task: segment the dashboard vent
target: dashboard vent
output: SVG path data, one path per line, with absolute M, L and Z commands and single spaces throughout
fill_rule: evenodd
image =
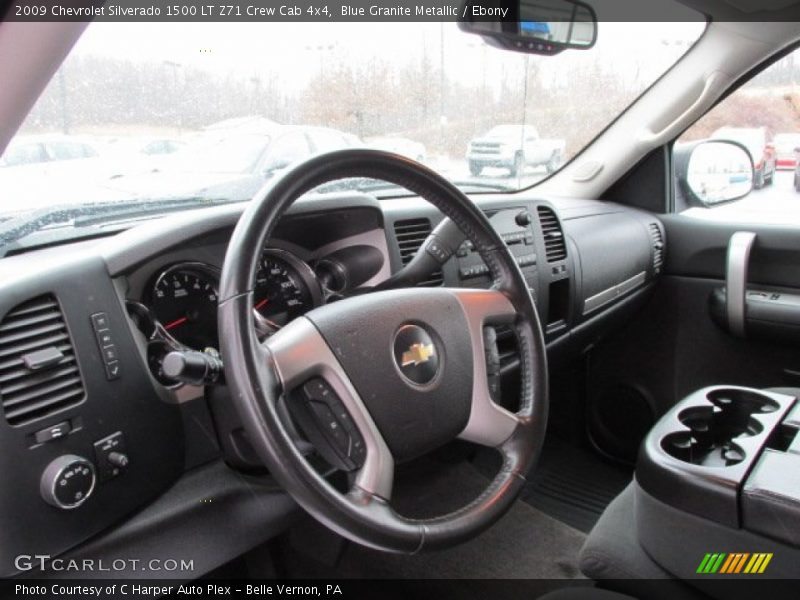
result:
M 395 222 L 394 227 L 395 235 L 399 248 L 402 264 L 405 265 L 409 263 L 427 237 L 431 232 L 431 227 L 429 219 L 409 219 Z M 440 269 L 432 273 L 429 279 L 418 284 L 418 286 L 433 287 L 441 286 L 443 283 L 443 275 Z
M 81 402 L 85 395 L 83 384 L 65 322 L 56 298 L 52 295 L 43 295 L 19 305 L 7 313 L 0 324 L 0 401 L 4 415 L 9 424 L 17 425 L 48 415 L 55 411 Z
M 566 259 L 567 253 L 564 235 L 557 217 L 553 210 L 544 206 L 538 206 L 537 210 L 545 245 L 545 249 L 547 262 L 554 262 Z
M 652 240 L 653 250 L 653 266 L 656 272 L 659 272 L 663 264 L 663 257 L 664 249 L 663 236 L 660 227 L 655 223 L 651 223 L 649 226 L 649 232 Z

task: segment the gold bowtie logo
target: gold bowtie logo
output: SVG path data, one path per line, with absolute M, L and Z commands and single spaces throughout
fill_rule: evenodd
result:
M 431 344 L 414 343 L 407 351 L 403 352 L 401 366 L 404 367 L 411 365 L 418 365 L 427 362 L 434 354 L 434 346 Z

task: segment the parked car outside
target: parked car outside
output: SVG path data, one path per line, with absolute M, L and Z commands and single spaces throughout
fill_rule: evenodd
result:
M 754 189 L 760 189 L 773 182 L 776 169 L 776 154 L 775 147 L 771 141 L 766 127 L 749 128 L 727 127 L 718 128 L 711 136 L 712 139 L 721 139 L 735 141 L 745 146 L 750 153 L 753 161 L 755 171 L 754 182 Z
M 38 135 L 36 136 L 22 136 L 11 142 L 0 158 L 0 167 L 19 167 L 52 162 L 92 158 L 98 155 L 97 147 L 92 143 L 77 137 L 62 135 Z
M 266 181 L 293 164 L 316 154 L 349 147 L 353 145 L 345 132 L 323 127 L 276 125 L 267 131 L 259 129 L 260 133 L 244 133 L 240 128 L 212 130 L 198 135 L 184 148 L 163 158 L 157 167 L 148 172 L 120 176 L 110 185 L 115 189 L 150 197 L 183 197 L 202 196 L 216 199 L 235 200 L 249 199 Z
M 31 210 L 42 206 L 83 200 L 92 195 L 86 188 L 103 177 L 102 173 L 99 143 L 81 137 L 55 134 L 17 136 L 0 157 L 0 188 L 7 191 L 0 200 L 3 211 Z
M 800 147 L 800 133 L 780 133 L 775 136 L 774 143 L 776 154 L 776 159 L 777 169 L 781 169 L 792 170 L 796 168 L 797 162 L 795 154 L 795 150 Z
M 385 136 L 387 137 L 378 137 L 369 139 L 367 145 L 372 148 L 395 153 L 419 162 L 424 162 L 427 158 L 427 152 L 425 147 L 422 143 L 403 137 Z
M 483 135 L 470 141 L 467 152 L 467 157 L 470 173 L 474 176 L 479 176 L 485 167 L 500 167 L 509 169 L 511 176 L 521 175 L 526 167 L 544 166 L 548 174 L 557 170 L 563 159 L 565 143 L 562 139 L 542 139 L 535 127 L 528 125 L 506 125 L 496 126 Z
M 794 153 L 794 162 L 795 164 L 794 169 L 794 173 L 793 184 L 796 192 L 800 192 L 800 148 L 797 148 Z

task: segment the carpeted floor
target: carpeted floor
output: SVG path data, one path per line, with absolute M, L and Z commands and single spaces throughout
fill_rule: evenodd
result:
M 587 534 L 608 505 L 632 481 L 633 469 L 607 462 L 594 452 L 565 442 L 554 436 L 550 436 L 546 439 L 539 465 L 530 476 L 522 496 L 523 500 L 543 512 Z
M 549 588 L 546 581 L 536 584 L 535 580 L 571 579 L 581 577 L 577 564 L 578 554 L 585 538 L 584 534 L 546 515 L 525 503 L 519 501 L 499 522 L 474 540 L 448 550 L 412 556 L 391 555 L 349 544 L 336 564 L 323 565 L 300 552 L 293 552 L 287 564 L 293 577 L 311 577 L 419 579 L 436 579 L 463 580 L 440 586 L 444 596 L 481 597 L 481 579 L 503 579 L 528 580 L 525 591 L 530 599 Z M 427 461 L 398 472 L 394 505 L 401 514 L 416 517 L 440 515 L 462 506 L 479 495 L 489 481 L 468 463 L 448 464 Z
M 520 497 L 522 501 L 565 524 L 588 534 L 607 506 L 631 481 L 634 472 L 631 468 L 611 463 L 605 460 L 595 452 L 564 441 L 550 434 L 546 439 L 540 459 L 536 467 L 528 476 L 528 481 Z M 485 475 L 496 472 L 498 464 L 497 452 L 481 449 L 475 460 L 475 467 Z

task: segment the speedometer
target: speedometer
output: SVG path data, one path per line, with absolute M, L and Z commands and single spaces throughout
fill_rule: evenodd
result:
M 321 290 L 313 272 L 307 264 L 287 251 L 269 249 L 264 251 L 260 259 L 254 289 L 254 307 L 257 319 L 262 321 L 273 331 L 318 305 L 321 301 Z
M 151 308 L 156 318 L 167 332 L 177 341 L 190 348 L 201 351 L 208 347 L 218 348 L 217 321 L 217 273 L 212 267 L 199 263 L 182 263 L 169 268 L 159 275 L 152 291 Z

